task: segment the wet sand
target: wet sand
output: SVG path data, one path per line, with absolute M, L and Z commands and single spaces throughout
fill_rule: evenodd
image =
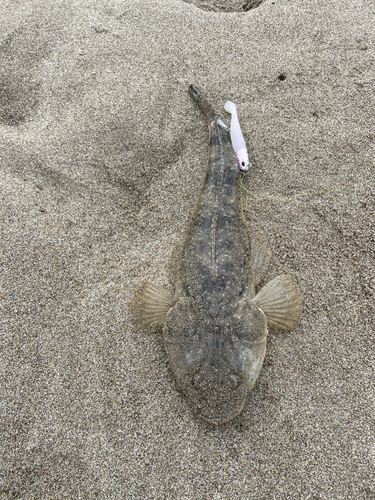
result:
M 374 115 L 375 6 L 371 0 L 267 1 L 247 12 L 213 12 L 178 0 L 81 2 L 31 0 L 18 3 L 4 0 L 1 8 L 0 109 L 1 264 L 0 371 L 0 499 L 100 498 L 111 499 L 265 499 L 343 500 L 375 499 L 374 297 L 375 293 L 375 230 Z M 253 168 L 242 184 L 244 214 L 254 230 L 265 231 L 273 256 L 265 281 L 287 271 L 300 286 L 305 308 L 301 324 L 292 332 L 270 333 L 264 367 L 240 417 L 217 430 L 197 421 L 169 370 L 161 335 L 135 331 L 129 319 L 129 303 L 135 291 L 146 279 L 170 287 L 168 271 L 172 252 L 181 242 L 200 191 L 208 159 L 208 126 L 187 93 L 188 83 L 197 83 L 219 110 L 227 99 L 235 101 Z

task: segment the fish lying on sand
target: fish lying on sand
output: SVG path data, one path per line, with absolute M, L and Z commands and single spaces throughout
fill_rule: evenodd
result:
M 217 425 L 230 421 L 242 411 L 248 394 L 259 374 L 266 350 L 267 327 L 294 328 L 300 319 L 302 310 L 302 301 L 297 287 L 288 275 L 278 276 L 256 293 L 255 288 L 260 282 L 268 266 L 270 255 L 268 248 L 255 237 L 250 238 L 249 246 L 242 216 L 237 184 L 238 168 L 228 133 L 217 124 L 218 116 L 197 87 L 190 85 L 189 92 L 206 116 L 209 125 L 211 146 L 209 166 L 197 207 L 177 263 L 175 294 L 174 298 L 159 286 L 145 283 L 134 297 L 132 304 L 134 322 L 163 328 L 165 347 L 169 363 L 181 389 L 186 396 L 194 412 L 206 422 Z

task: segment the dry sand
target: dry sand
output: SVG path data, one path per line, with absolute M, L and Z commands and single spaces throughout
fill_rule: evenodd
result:
M 179 0 L 129 1 L 1 0 L 0 105 L 1 230 L 0 417 L 1 434 L 0 499 L 254 499 L 355 500 L 375 498 L 374 302 L 375 288 L 375 182 L 374 163 L 375 141 L 374 117 L 375 5 L 373 0 L 267 0 L 250 12 L 213 12 Z M 186 91 L 189 82 L 198 84 L 219 109 L 228 98 L 235 101 L 254 170 L 244 181 L 243 200 L 247 219 L 266 232 L 274 257 L 265 281 L 288 271 L 300 285 L 304 300 L 304 316 L 296 331 L 270 334 L 264 367 L 241 416 L 223 428 L 213 429 L 196 420 L 169 370 L 161 336 L 133 330 L 129 318 L 129 301 L 141 282 L 148 280 L 168 285 L 168 261 L 175 246 L 180 244 L 198 195 L 207 163 L 208 141 L 206 124 Z

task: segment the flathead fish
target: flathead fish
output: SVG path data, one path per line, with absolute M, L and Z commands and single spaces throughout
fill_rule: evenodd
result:
M 237 183 L 238 168 L 228 132 L 217 125 L 218 115 L 199 90 L 191 85 L 188 91 L 206 117 L 210 132 L 210 149 L 209 166 L 198 203 L 178 259 L 176 276 L 175 293 L 173 297 L 160 286 L 145 283 L 134 297 L 132 304 L 134 322 L 162 328 L 166 353 L 171 369 L 194 412 L 207 423 L 219 425 L 229 421 L 242 411 L 248 394 L 257 379 L 265 356 L 268 327 L 293 328 L 301 318 L 302 302 L 298 288 L 288 275 L 278 276 L 256 293 L 256 289 L 269 264 L 270 253 L 264 242 L 255 236 L 248 237 L 243 218 Z

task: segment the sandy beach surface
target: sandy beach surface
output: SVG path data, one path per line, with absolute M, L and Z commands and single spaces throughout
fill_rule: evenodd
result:
M 265 0 L 256 8 L 244 11 L 245 2 L 158 0 L 56 0 L 1 0 L 0 29 L 0 286 L 0 499 L 37 499 L 326 500 L 375 499 L 374 301 L 375 297 L 375 111 L 375 4 L 373 0 Z M 170 288 L 168 267 L 174 248 L 180 246 L 203 183 L 208 157 L 207 124 L 187 93 L 188 83 L 197 83 L 229 123 L 222 106 L 227 99 L 235 101 L 253 167 L 240 189 L 246 218 L 253 229 L 265 232 L 273 255 L 265 282 L 285 271 L 300 285 L 304 306 L 303 318 L 295 331 L 270 333 L 264 367 L 240 417 L 216 430 L 197 420 L 169 370 L 161 334 L 136 331 L 130 322 L 129 302 L 141 283 L 148 280 Z

